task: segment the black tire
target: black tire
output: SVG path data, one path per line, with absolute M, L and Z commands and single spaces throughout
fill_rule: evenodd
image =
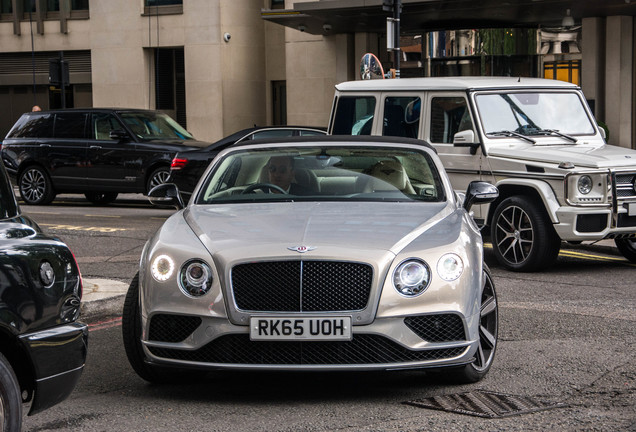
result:
M 159 167 L 151 172 L 148 178 L 146 186 L 146 194 L 148 194 L 152 188 L 162 184 L 166 183 L 170 175 L 170 169 L 167 167 Z
M 139 273 L 137 273 L 131 282 L 124 301 L 124 306 L 122 316 L 122 334 L 125 351 L 130 364 L 136 373 L 143 379 L 152 383 L 180 383 L 187 382 L 200 375 L 193 372 L 177 368 L 156 366 L 146 362 L 146 357 L 144 353 L 141 341 L 141 315 L 139 307 Z
M 87 200 L 96 205 L 103 205 L 108 204 L 116 200 L 118 193 L 112 192 L 86 192 L 85 196 Z
M 22 403 L 20 387 L 16 376 L 8 360 L 0 353 L 0 432 L 12 432 L 21 430 L 22 420 Z
M 462 384 L 478 382 L 487 374 L 492 365 L 496 351 L 498 335 L 498 308 L 497 297 L 495 287 L 490 270 L 484 263 L 481 291 L 479 330 L 479 346 L 475 356 L 475 362 L 454 370 L 450 378 L 453 382 Z
M 18 184 L 21 198 L 26 203 L 32 205 L 46 205 L 53 201 L 56 195 L 49 177 L 45 170 L 41 166 L 32 165 L 23 170 L 18 178 Z
M 560 239 L 556 233 L 542 203 L 527 196 L 515 196 L 503 200 L 497 207 L 491 221 L 491 240 L 495 256 L 500 263 L 509 270 L 529 272 L 543 269 L 553 264 L 557 259 L 561 244 Z
M 630 238 L 626 238 L 622 239 L 615 239 L 615 243 L 617 247 L 623 256 L 627 259 L 633 263 L 636 263 L 636 239 Z

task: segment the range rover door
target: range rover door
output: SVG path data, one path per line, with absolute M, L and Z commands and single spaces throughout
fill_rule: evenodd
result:
M 135 192 L 137 187 L 135 174 L 131 168 L 136 156 L 136 143 L 129 138 L 119 139 L 110 138 L 110 131 L 115 130 L 125 130 L 125 128 L 113 114 L 105 112 L 101 113 L 97 112 L 91 115 L 89 134 L 91 138 L 88 145 L 87 184 L 91 186 L 91 190 L 101 191 Z
M 77 184 L 81 184 L 86 173 L 87 153 L 86 126 L 88 114 L 80 112 L 59 112 L 54 115 L 53 130 L 52 138 L 39 139 L 38 143 L 41 154 L 49 168 L 52 180 L 55 188 L 62 189 L 66 187 L 75 188 Z

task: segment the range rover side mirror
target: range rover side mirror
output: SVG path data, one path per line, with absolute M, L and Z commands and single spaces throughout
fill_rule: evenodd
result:
M 472 206 L 476 204 L 483 204 L 492 202 L 499 197 L 498 189 L 493 185 L 489 183 L 481 181 L 473 181 L 468 186 L 463 203 L 463 206 L 468 212 Z
M 124 139 L 128 138 L 128 134 L 123 130 L 119 129 L 114 129 L 116 130 L 111 130 L 109 133 L 109 138 L 111 139 L 120 141 Z
M 472 155 L 476 154 L 477 149 L 480 147 L 480 143 L 475 142 L 475 135 L 474 130 L 470 129 L 468 130 L 464 130 L 456 133 L 453 137 L 453 145 L 457 147 L 470 147 Z
M 149 201 L 156 206 L 165 206 L 174 207 L 178 210 L 183 209 L 185 206 L 180 194 L 177 186 L 172 183 L 165 183 L 156 186 L 151 189 L 148 194 Z

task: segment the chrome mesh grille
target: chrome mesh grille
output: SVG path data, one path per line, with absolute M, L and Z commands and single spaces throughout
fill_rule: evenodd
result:
M 248 334 L 224 335 L 195 351 L 152 347 L 148 347 L 154 356 L 170 359 L 207 363 L 269 365 L 291 365 L 386 364 L 444 359 L 460 356 L 467 348 L 461 347 L 416 351 L 410 350 L 388 339 L 378 335 L 358 334 L 350 341 L 326 342 L 286 341 L 250 341 Z
M 374 270 L 369 265 L 349 262 L 323 261 L 281 261 L 239 264 L 233 268 L 231 276 L 233 294 L 238 309 L 246 311 L 297 312 L 345 311 L 363 310 L 369 301 Z
M 149 340 L 155 341 L 176 343 L 185 340 L 192 332 L 197 329 L 203 320 L 199 317 L 165 314 L 158 314 L 151 317 L 149 332 Z
M 410 329 L 422 339 L 431 342 L 440 342 L 463 341 L 466 339 L 463 322 L 460 316 L 453 314 L 439 314 L 435 315 L 427 315 L 406 317 L 404 320 L 406 326 Z

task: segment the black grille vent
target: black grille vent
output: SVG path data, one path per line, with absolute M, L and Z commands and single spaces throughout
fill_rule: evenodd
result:
M 291 365 L 382 364 L 434 360 L 457 357 L 467 349 L 464 347 L 418 351 L 412 351 L 390 340 L 378 335 L 355 335 L 351 341 L 339 342 L 308 342 L 304 341 L 290 342 L 271 341 L 261 342 L 250 341 L 248 334 L 225 335 L 195 351 L 149 347 L 153 355 L 164 358 L 208 363 L 269 365 Z
M 371 266 L 358 263 L 323 261 L 282 261 L 241 264 L 232 268 L 232 285 L 234 296 L 238 309 L 248 311 L 299 312 L 342 311 L 363 310 L 368 302 L 372 284 L 373 270 Z
M 164 314 L 158 314 L 151 318 L 149 334 L 149 340 L 155 341 L 176 343 L 185 340 L 202 322 L 201 318 L 192 316 L 187 316 Z
M 599 232 L 603 230 L 607 227 L 608 223 L 608 218 L 607 214 L 591 214 L 587 215 L 577 215 L 576 230 L 579 232 Z
M 636 197 L 636 191 L 634 186 L 634 182 L 636 179 L 636 173 L 628 173 L 624 174 L 616 174 L 616 196 L 623 199 Z
M 438 315 L 428 315 L 408 317 L 404 319 L 405 324 L 416 334 L 423 339 L 430 342 L 439 342 L 462 341 L 466 340 L 463 322 L 460 316 L 453 314 L 440 314 Z

